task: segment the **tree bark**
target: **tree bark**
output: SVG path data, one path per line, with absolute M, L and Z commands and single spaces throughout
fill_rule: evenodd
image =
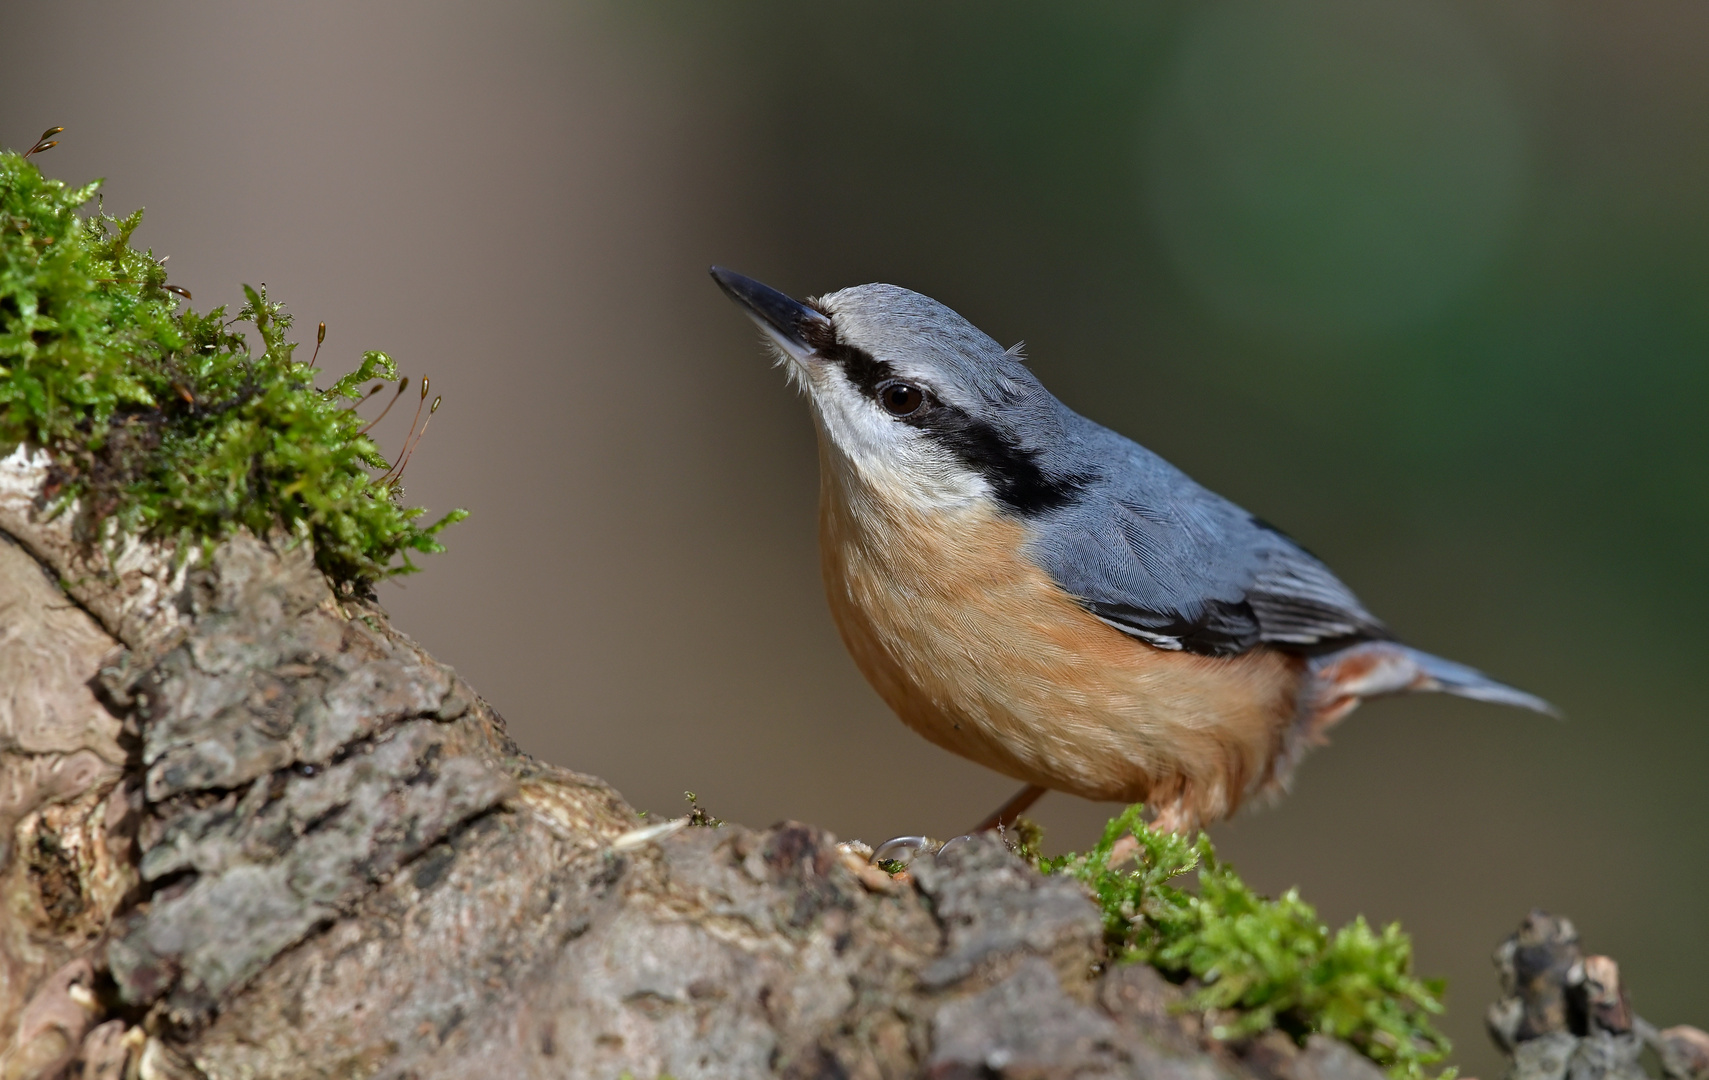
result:
M 377 604 L 333 593 L 305 547 L 238 536 L 207 557 L 133 539 L 108 552 L 78 536 L 76 515 L 43 515 L 47 456 L 21 448 L 0 464 L 0 1049 L 0 1077 L 764 1077 L 1147 1077 L 1186 1080 L 1377 1080 L 1381 1071 L 1345 1046 L 1316 1037 L 1302 1050 L 1281 1036 L 1225 1047 L 1173 1006 L 1181 993 L 1143 965 L 1101 968 L 1101 915 L 1073 880 L 1042 877 L 990 838 L 961 842 L 893 879 L 812 826 L 787 823 L 765 830 L 647 822 L 601 781 L 527 758 L 507 739 L 502 719 L 451 670 L 393 628 Z

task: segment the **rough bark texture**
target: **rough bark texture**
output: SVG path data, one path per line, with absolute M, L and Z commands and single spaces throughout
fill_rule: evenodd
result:
M 1237 1046 L 1212 1042 L 1195 1018 L 1173 1009 L 1181 994 L 1147 967 L 1100 968 L 1100 914 L 1072 880 L 1042 877 L 989 838 L 960 843 L 893 880 L 809 825 L 783 824 L 768 830 L 647 823 L 604 783 L 519 754 L 494 711 L 451 671 L 392 628 L 380 608 L 332 593 L 305 550 L 240 536 L 203 561 L 133 542 L 111 557 L 81 542 L 70 516 L 44 521 L 37 497 L 47 459 L 19 450 L 0 468 L 0 1077 L 213 1077 L 1148 1077 L 1172 1080 L 1377 1080 L 1381 1072 L 1346 1046 L 1315 1037 L 1302 1049 L 1278 1033 Z
M 893 880 L 812 827 L 650 826 L 602 782 L 527 759 L 505 737 L 502 720 L 451 671 L 394 629 L 374 604 L 334 595 L 304 549 L 239 537 L 205 561 L 133 541 L 111 556 L 76 534 L 73 515 L 45 520 L 37 497 L 48 461 L 22 449 L 0 464 L 0 687 L 0 903 L 0 1076 L 675 1076 L 1174 1076 L 1202 1080 L 1251 1074 L 1232 1049 L 1202 1043 L 1191 1020 L 1168 1011 L 1179 992 L 1142 967 L 1098 976 L 1100 916 L 1073 881 L 1040 877 L 994 841 L 967 842 Z M 1340 1045 L 1270 1047 L 1262 1076 L 1374 1080 L 1378 1070 Z

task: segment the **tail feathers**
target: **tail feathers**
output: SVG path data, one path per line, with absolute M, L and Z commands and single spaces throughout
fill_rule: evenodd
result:
M 1560 718 L 1561 711 L 1541 698 L 1502 684 L 1470 667 L 1392 642 L 1370 642 L 1319 658 L 1313 671 L 1328 698 L 1341 700 L 1349 708 L 1354 700 L 1397 693 L 1420 692 L 1442 692 L 1470 699 L 1522 708 Z
M 1407 647 L 1406 651 L 1429 683 L 1415 688 L 1422 690 L 1434 690 L 1470 699 L 1517 707 L 1559 718 L 1563 715 L 1559 709 L 1544 699 L 1501 683 L 1470 667 Z

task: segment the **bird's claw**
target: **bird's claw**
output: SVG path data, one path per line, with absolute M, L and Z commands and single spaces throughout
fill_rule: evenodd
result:
M 901 836 L 890 839 L 881 844 L 874 850 L 870 861 L 875 865 L 885 861 L 895 861 L 907 866 L 920 851 L 930 847 L 933 842 L 926 836 Z
M 953 846 L 972 841 L 975 834 L 970 833 L 957 836 L 942 843 L 934 854 L 941 856 Z
M 924 836 L 902 836 L 893 838 L 879 845 L 872 853 L 870 861 L 874 865 L 891 860 L 907 867 L 922 851 L 937 856 L 953 846 L 971 840 L 974 834 L 964 834 L 940 843 Z

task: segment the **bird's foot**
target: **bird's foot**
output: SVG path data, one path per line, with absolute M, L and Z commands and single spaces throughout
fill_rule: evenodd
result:
M 871 864 L 896 863 L 905 868 L 922 851 L 936 852 L 942 845 L 925 836 L 900 836 L 891 839 L 877 846 L 870 858 Z
M 906 868 L 922 853 L 937 856 L 961 844 L 972 841 L 978 833 L 967 833 L 941 841 L 922 836 L 902 836 L 886 841 L 873 850 L 869 861 L 874 865 L 885 865 L 898 870 Z
M 1037 785 L 1028 785 L 976 826 L 971 832 L 940 842 L 924 836 L 899 836 L 886 841 L 871 851 L 869 862 L 874 865 L 889 864 L 896 869 L 906 868 L 921 852 L 937 855 L 961 843 L 969 841 L 976 834 L 994 831 L 1002 834 L 1045 793 L 1046 789 Z

